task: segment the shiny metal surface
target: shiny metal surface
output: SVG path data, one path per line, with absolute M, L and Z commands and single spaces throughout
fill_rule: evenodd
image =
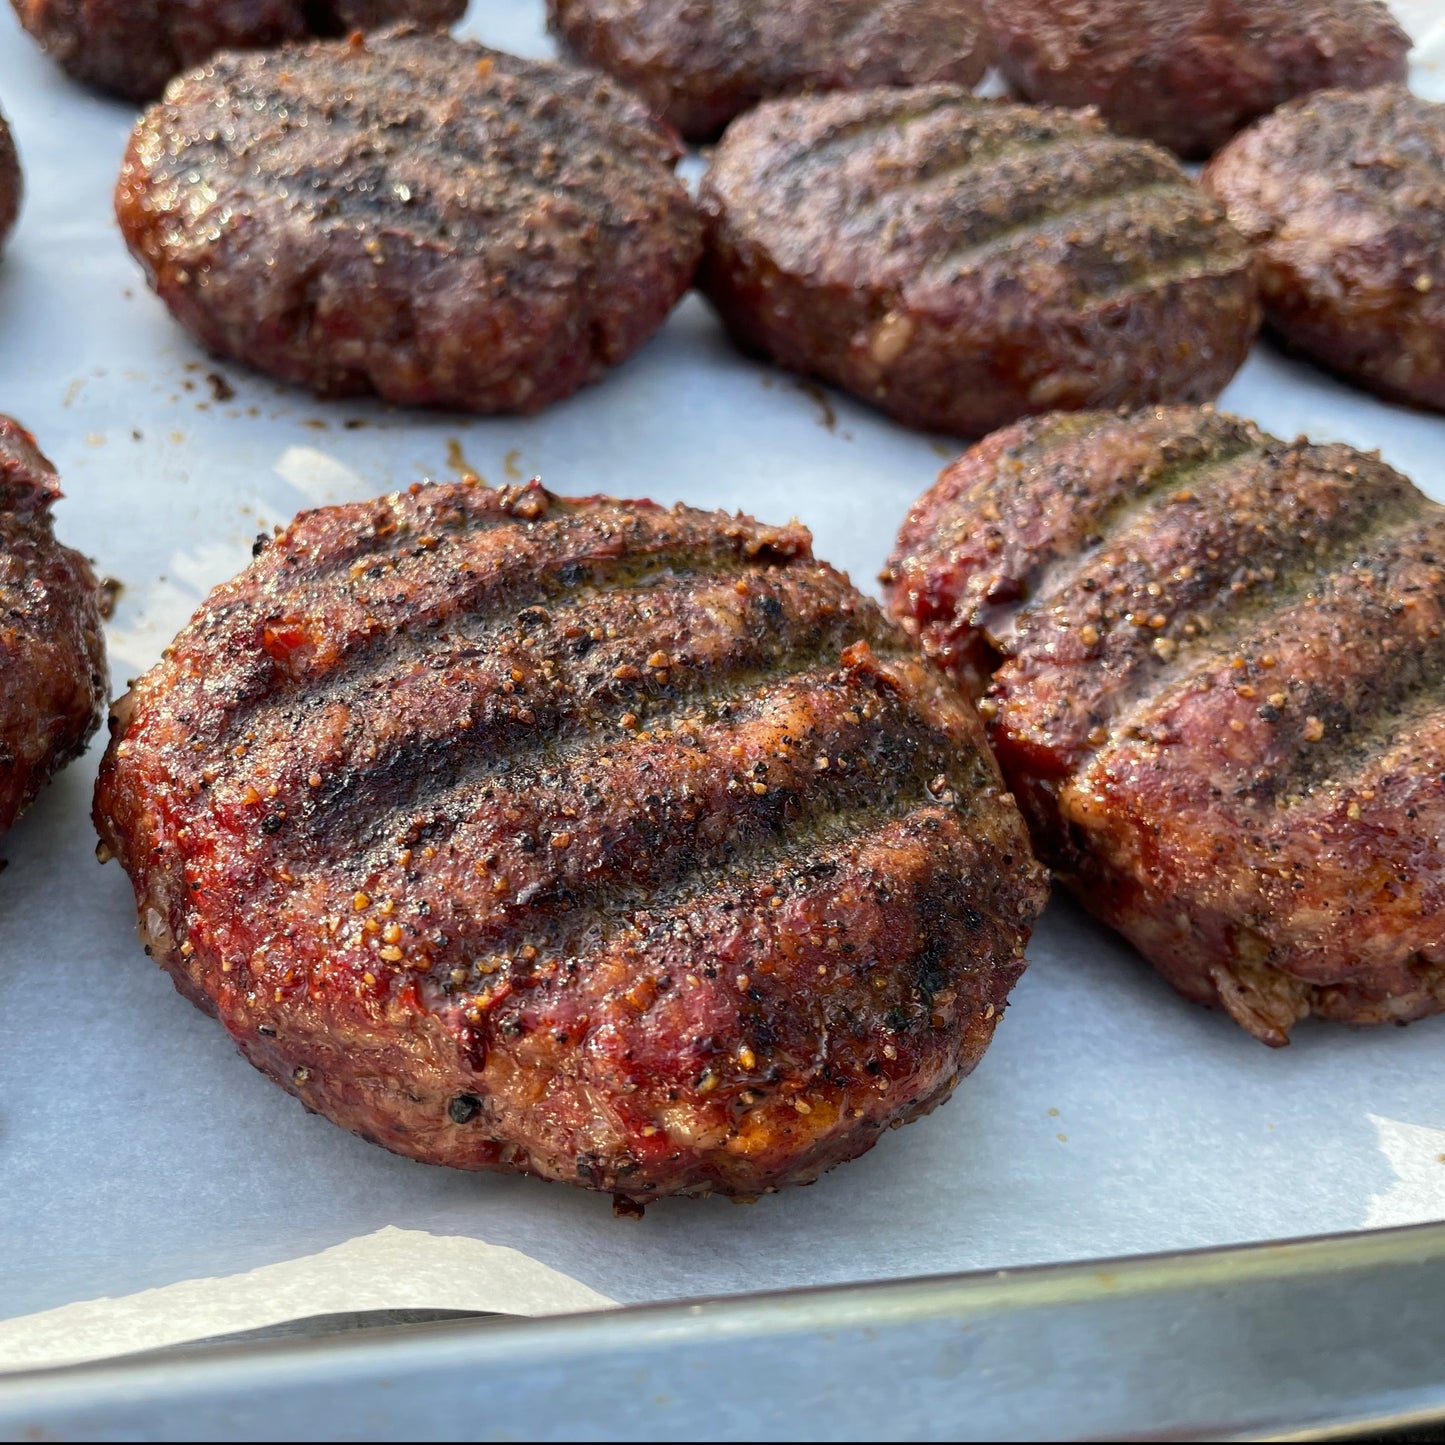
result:
M 1289 1243 L 662 1306 L 536 1321 L 468 1321 L 235 1346 L 15 1377 L 0 1381 L 0 1439 L 539 1439 L 1321 1439 L 1445 1420 L 1445 1224 Z

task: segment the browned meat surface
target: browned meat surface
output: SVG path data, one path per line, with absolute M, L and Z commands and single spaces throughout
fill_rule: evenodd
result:
M 700 249 L 700 227 L 687 193 L 672 172 L 678 142 L 613 82 L 580 70 L 524 60 L 435 34 L 403 29 L 360 39 L 228 56 L 179 80 L 141 120 L 127 153 L 117 193 L 117 215 L 129 245 L 172 312 L 207 348 L 328 396 L 373 392 L 391 402 L 529 413 L 569 394 L 633 353 L 654 333 L 689 286 Z
M 705 140 L 715 137 L 731 119 L 764 99 L 803 92 L 947 82 L 972 87 L 992 62 L 992 39 L 982 15 L 982 0 L 683 0 L 548 0 L 550 27 L 579 58 L 620 78 L 687 138 Z
M 11 419 L 0 416 L 0 832 L 10 827 L 56 771 L 81 753 L 98 726 L 108 691 L 97 580 L 83 556 L 55 541 L 50 508 L 61 494 L 54 469 L 37 449 L 33 438 Z
M 700 188 L 707 249 L 699 283 L 742 345 L 844 387 L 911 425 L 977 436 L 1031 412 L 1214 397 L 1242 363 L 1258 325 L 1256 286 L 1247 245 L 1170 155 L 1150 145 L 1113 136 L 1089 116 L 976 100 L 956 87 L 934 86 L 765 103 L 730 127 Z
M 312 36 L 338 37 L 405 19 L 429 26 L 446 26 L 464 14 L 468 0 L 11 0 L 23 26 L 68 73 L 86 83 L 138 102 L 157 97 L 171 78 L 227 49 L 267 48 Z
M 10 130 L 4 116 L 0 114 L 0 248 L 4 245 L 18 217 L 23 191 L 23 182 L 18 156 Z
M 1096 106 L 1114 129 L 1159 142 L 1190 158 L 1209 155 L 1241 128 L 1290 99 L 1328 87 L 1359 89 L 1405 79 L 1410 41 L 1383 0 L 985 0 L 999 47 L 999 64 L 1010 83 L 1029 99 L 1067 106 Z
M 1267 322 L 1288 345 L 1333 370 L 1389 397 L 1445 410 L 1445 106 L 1421 100 L 1402 87 L 1391 86 L 1363 92 L 1330 91 L 1281 109 L 1235 139 L 1207 168 L 1203 182 L 1227 208 L 1231 219 L 1257 246 Z
M 219 1016 L 249 1059 L 312 1109 L 395 1152 L 454 1167 L 522 1171 L 646 1200 L 673 1193 L 752 1194 L 808 1179 L 872 1146 L 882 1128 L 931 1110 L 981 1058 L 1017 974 L 1045 886 L 969 704 L 843 576 L 811 558 L 807 532 L 718 514 L 455 483 L 305 514 L 235 581 L 216 590 L 165 656 L 120 703 L 97 791 L 97 826 L 134 879 L 143 939 L 186 996 Z
M 1040 851 L 1092 912 L 1125 934 L 1186 997 L 1223 1007 L 1254 1036 L 1277 1046 L 1306 1014 L 1357 1023 L 1409 1020 L 1445 1009 L 1445 511 L 1378 459 L 1345 446 L 1282 442 L 1212 410 L 1165 410 L 1137 415 L 1050 417 L 993 435 L 946 470 L 906 521 L 888 577 L 893 609 L 933 656 L 983 695 L 982 707 L 998 760 L 1024 807 Z

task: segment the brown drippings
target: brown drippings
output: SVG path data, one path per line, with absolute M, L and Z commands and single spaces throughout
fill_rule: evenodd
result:
M 815 383 L 808 381 L 795 382 L 797 389 L 811 400 L 819 407 L 820 415 L 819 419 L 824 428 L 831 433 L 836 431 L 837 417 L 830 398 L 824 390 Z
M 112 576 L 101 578 L 99 585 L 98 605 L 101 617 L 108 621 L 113 615 L 119 598 L 124 589 L 124 584 L 118 579 Z

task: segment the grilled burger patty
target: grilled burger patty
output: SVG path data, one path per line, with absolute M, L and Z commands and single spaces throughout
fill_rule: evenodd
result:
M 992 38 L 982 14 L 982 0 L 692 0 L 681 7 L 673 0 L 548 0 L 551 30 L 581 59 L 619 77 L 686 137 L 705 141 L 715 136 L 731 119 L 763 99 L 800 92 L 945 82 L 972 87 L 992 63 Z
M 0 248 L 4 245 L 17 220 L 23 192 L 23 180 L 18 157 L 12 135 L 4 116 L 0 113 Z
M 1284 1044 L 1291 1024 L 1310 1013 L 1346 1022 L 1402 1021 L 1445 1010 L 1445 634 L 1445 512 L 1379 459 L 1344 446 L 1281 442 L 1211 409 L 1047 417 L 991 436 L 944 472 L 905 523 L 887 578 L 892 608 L 934 657 L 982 696 L 991 740 L 1043 855 L 1094 914 L 1123 932 L 1186 997 L 1225 1007 L 1240 1025 L 1268 1044 Z
M 108 690 L 97 579 L 82 555 L 55 541 L 50 508 L 61 494 L 54 468 L 39 452 L 32 437 L 10 418 L 0 417 L 0 832 L 9 828 L 56 771 L 81 753 L 98 726 Z
M 1257 245 L 1267 322 L 1288 344 L 1323 365 L 1389 397 L 1445 410 L 1445 105 L 1423 101 L 1401 86 L 1388 86 L 1365 92 L 1329 91 L 1283 108 L 1245 132 L 1216 157 L 1204 174 L 1204 185 L 1227 207 L 1231 220 Z
M 432 1163 L 537 1174 L 645 1200 L 673 1193 L 749 1194 L 812 1178 L 942 1101 L 982 1056 L 1015 978 L 1045 885 L 970 706 L 841 575 L 812 559 L 806 531 L 691 510 L 453 483 L 305 514 L 204 604 L 158 665 L 117 704 L 94 810 L 101 837 L 133 876 L 146 946 L 190 1000 L 219 1016 L 248 1059 L 314 1110 L 391 1150 Z
M 1013 88 L 1032 100 L 1068 106 L 1096 106 L 1114 129 L 1162 143 L 1188 157 L 1206 157 L 1242 127 L 1294 97 L 1331 86 L 1359 89 L 1406 78 L 1411 41 L 1382 0 L 985 0 L 997 36 L 1000 66 Z
M 675 138 L 609 80 L 572 68 L 528 61 L 439 35 L 402 28 L 369 38 L 225 56 L 177 81 L 140 121 L 127 152 L 117 193 L 117 215 L 128 243 L 172 312 L 207 348 L 328 396 L 373 392 L 392 402 L 531 413 L 569 394 L 636 350 L 656 331 L 690 283 L 700 248 L 700 227 L 687 193 L 670 169 L 680 152 Z
M 1248 246 L 1171 156 L 1153 146 L 1113 136 L 1089 116 L 979 100 L 953 86 L 931 86 L 769 102 L 730 126 L 700 187 L 707 248 L 699 283 L 742 345 L 838 384 L 912 425 L 976 436 L 1030 412 L 1165 400 L 1205 400 L 1217 394 L 1243 361 L 1259 323 L 1256 287 Z
M 464 13 L 468 0 L 11 0 L 23 26 L 68 73 L 86 83 L 138 102 L 158 97 L 169 79 L 227 49 L 267 48 L 312 36 L 341 37 L 357 30 L 368 31 L 402 19 L 433 26 L 449 25 Z

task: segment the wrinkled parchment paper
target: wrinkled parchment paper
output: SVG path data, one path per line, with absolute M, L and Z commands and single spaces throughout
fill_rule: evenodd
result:
M 1123 946 L 1060 899 L 1050 908 L 992 1052 L 950 1105 L 818 1184 L 741 1208 L 722 1200 L 657 1203 L 641 1223 L 614 1220 L 607 1198 L 533 1181 L 457 1174 L 396 1159 L 308 1115 L 243 1062 L 220 1030 L 179 998 L 137 945 L 129 886 L 117 867 L 97 868 L 87 810 L 98 745 L 0 845 L 0 975 L 0 1370 L 72 1362 L 336 1311 L 412 1307 L 546 1313 L 646 1300 L 1221 1244 L 1445 1217 L 1445 1020 L 1374 1032 L 1302 1026 L 1288 1051 L 1268 1052 L 1219 1016 L 1185 1005 Z M 599 385 L 534 419 L 472 419 L 323 404 L 202 356 L 148 293 L 111 223 L 109 197 L 131 114 L 66 83 L 23 38 L 8 6 L 0 5 L 0 101 L 12 118 L 30 182 L 27 210 L 0 272 L 0 406 L 34 428 L 67 482 L 59 530 L 125 585 L 109 636 L 116 688 L 150 664 L 209 587 L 243 566 L 254 534 L 307 505 L 366 497 L 420 478 L 473 469 L 493 483 L 540 473 L 556 491 L 643 495 L 807 521 L 821 553 L 870 586 L 907 505 L 959 446 L 901 430 L 859 406 L 738 357 L 700 301 L 688 301 L 644 354 Z M 1375 447 L 1445 500 L 1445 420 L 1380 404 L 1261 347 L 1223 400 L 1273 430 Z M 546 54 L 540 0 L 483 0 L 465 29 L 507 49 Z M 1422 41 L 1416 86 L 1445 99 L 1445 14 L 1436 0 L 1398 5 Z

